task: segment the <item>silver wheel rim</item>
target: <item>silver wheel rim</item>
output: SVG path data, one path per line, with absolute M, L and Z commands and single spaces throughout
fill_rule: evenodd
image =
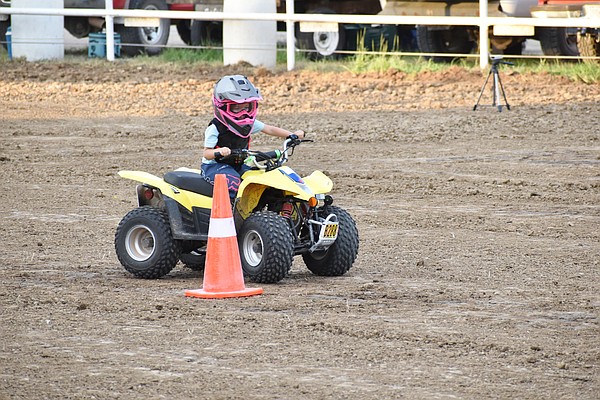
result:
M 129 230 L 126 236 L 125 241 L 126 250 L 130 257 L 136 261 L 144 261 L 150 258 L 154 252 L 155 248 L 155 238 L 151 230 L 149 230 L 145 225 L 136 225 Z
M 320 54 L 324 56 L 328 56 L 334 53 L 338 46 L 339 42 L 339 32 L 315 32 L 313 36 L 313 40 L 316 51 Z
M 140 28 L 142 37 L 147 44 L 154 44 L 158 43 L 161 35 L 160 35 L 162 27 L 162 21 L 160 21 L 158 27 L 144 27 Z M 149 6 L 144 9 L 147 10 L 159 10 L 154 6 Z
M 142 34 L 144 39 L 147 44 L 152 44 L 156 43 L 159 36 L 157 31 L 161 28 L 151 27 L 146 27 L 142 28 L 139 28 L 142 30 Z
M 263 256 L 263 249 L 264 251 L 263 242 L 261 236 L 254 230 L 247 233 L 244 238 L 243 245 L 243 252 L 244 258 L 249 265 L 253 267 L 257 266 L 261 263 Z

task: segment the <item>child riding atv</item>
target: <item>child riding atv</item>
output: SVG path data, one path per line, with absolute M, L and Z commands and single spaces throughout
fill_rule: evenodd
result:
M 252 134 L 262 132 L 272 136 L 286 138 L 294 134 L 299 138 L 304 138 L 305 134 L 302 130 L 291 132 L 281 128 L 265 124 L 257 119 L 258 103 L 262 98 L 257 88 L 243 75 L 228 75 L 221 78 L 215 85 L 213 95 L 214 117 L 205 131 L 204 149 L 201 169 L 206 180 L 213 184 L 216 173 L 226 175 L 230 197 L 234 199 L 241 183 L 241 175 L 249 169 L 242 158 L 230 157 L 233 149 L 249 149 Z

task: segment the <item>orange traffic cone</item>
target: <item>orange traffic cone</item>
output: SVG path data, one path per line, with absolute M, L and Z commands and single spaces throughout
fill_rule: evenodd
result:
M 262 288 L 245 288 L 244 280 L 240 257 L 225 174 L 216 174 L 213 193 L 213 201 L 209 226 L 206 260 L 204 273 L 203 288 L 196 290 L 187 290 L 184 296 L 204 298 L 221 298 L 251 296 L 264 293 Z

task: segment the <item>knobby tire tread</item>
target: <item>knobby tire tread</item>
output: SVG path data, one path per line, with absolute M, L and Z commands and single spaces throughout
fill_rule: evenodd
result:
M 338 217 L 339 227 L 338 239 L 330 246 L 323 257 L 316 258 L 310 253 L 303 254 L 303 259 L 308 269 L 314 274 L 320 276 L 340 276 L 345 274 L 352 266 L 358 254 L 359 244 L 359 235 L 354 221 L 348 212 L 341 208 L 334 206 L 329 206 L 324 208 L 324 214 L 334 213 Z
M 181 250 L 179 242 L 173 239 L 168 217 L 165 211 L 149 206 L 142 206 L 131 211 L 122 219 L 117 228 L 115 235 L 115 246 L 117 257 L 124 268 L 135 276 L 144 279 L 155 279 L 160 278 L 168 274 L 176 265 L 179 259 Z M 138 262 L 132 259 L 127 253 L 124 242 L 127 232 L 128 226 L 142 223 L 153 228 L 152 230 L 156 238 L 155 249 L 158 253 L 155 253 L 150 259 L 143 262 Z

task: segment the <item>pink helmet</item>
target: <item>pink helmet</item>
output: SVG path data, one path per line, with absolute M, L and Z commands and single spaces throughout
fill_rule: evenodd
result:
M 258 101 L 262 100 L 259 91 L 245 76 L 239 75 L 229 75 L 223 77 L 216 83 L 213 96 L 214 114 L 216 119 L 222 123 L 231 131 L 240 137 L 247 138 L 250 134 L 256 118 L 258 105 Z M 237 105 L 245 105 L 242 107 Z

